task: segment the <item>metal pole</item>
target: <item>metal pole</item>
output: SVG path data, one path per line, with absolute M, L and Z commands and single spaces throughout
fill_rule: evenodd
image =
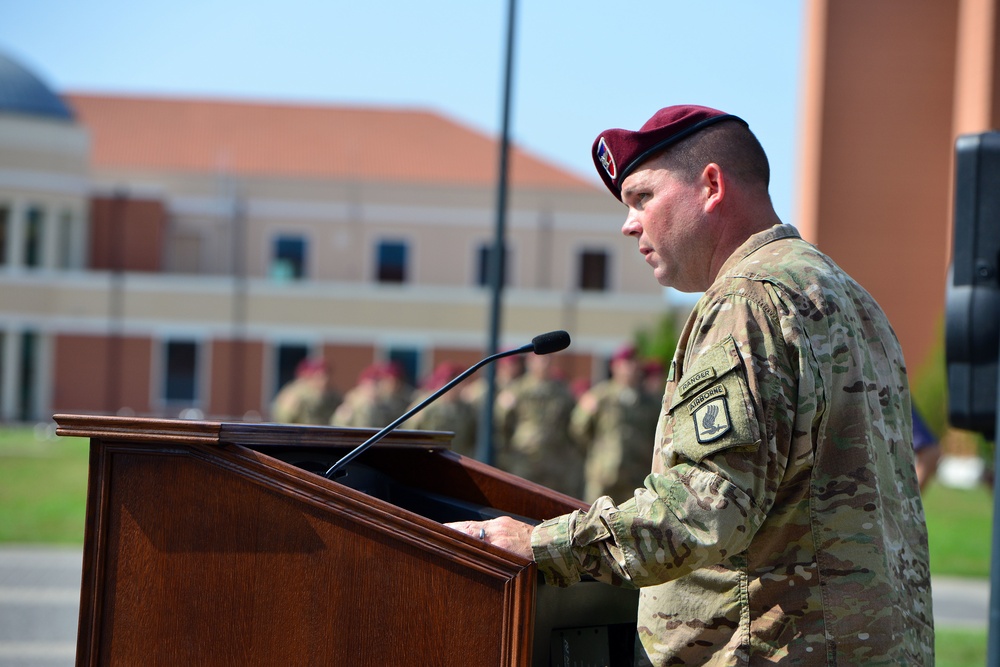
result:
M 988 626 L 987 665 L 1000 665 L 1000 495 L 997 488 L 997 476 L 1000 471 L 1000 409 L 999 405 L 995 415 L 996 425 L 993 436 L 994 446 L 993 491 L 993 510 L 991 548 L 990 583 L 989 621 Z M 998 374 L 998 396 L 1000 396 L 1000 374 Z
M 487 349 L 487 356 L 497 354 L 501 329 L 502 293 L 505 268 L 505 242 L 509 141 L 509 125 L 513 54 L 516 12 L 516 0 L 508 0 L 508 15 L 502 111 L 502 118 L 494 245 L 490 257 L 489 273 L 492 292 L 489 339 Z M 496 390 L 495 382 L 496 372 L 495 365 L 490 365 L 486 371 L 487 386 L 477 436 L 477 459 L 491 465 L 495 462 L 494 431 L 493 427 Z

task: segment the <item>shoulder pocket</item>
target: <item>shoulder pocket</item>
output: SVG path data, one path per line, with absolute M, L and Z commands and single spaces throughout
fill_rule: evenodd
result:
M 733 337 L 729 336 L 699 356 L 691 370 L 680 380 L 669 409 L 673 424 L 672 450 L 695 462 L 723 450 L 736 447 L 755 448 L 762 441 L 741 359 Z

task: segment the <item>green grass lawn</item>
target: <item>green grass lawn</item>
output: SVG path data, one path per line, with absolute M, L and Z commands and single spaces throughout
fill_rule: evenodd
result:
M 937 628 L 935 639 L 935 667 L 982 667 L 986 665 L 987 645 L 987 630 Z
M 54 437 L 49 430 L 36 434 L 33 429 L 0 427 L 0 543 L 53 544 L 82 544 L 84 535 L 86 493 L 89 456 L 89 444 L 86 439 Z
M 0 427 L 0 543 L 53 544 L 83 544 L 89 445 L 86 439 L 53 437 L 48 431 L 37 432 L 33 429 Z M 988 578 L 990 566 L 990 543 L 992 528 L 992 493 L 984 487 L 971 490 L 954 489 L 932 483 L 923 496 L 930 543 L 932 574 L 937 575 Z M 987 634 L 985 630 L 939 628 L 937 634 L 937 667 L 980 667 L 985 663 Z
M 948 488 L 932 481 L 926 490 L 923 498 L 928 529 L 928 535 L 931 558 L 931 570 L 934 575 L 989 578 L 993 496 L 989 489 L 983 485 L 971 490 Z
M 928 530 L 932 574 L 963 577 L 989 578 L 991 543 L 993 494 L 984 486 L 968 490 L 948 488 L 932 481 L 923 497 Z M 935 637 L 936 667 L 981 667 L 986 664 L 987 644 L 987 629 L 937 628 Z

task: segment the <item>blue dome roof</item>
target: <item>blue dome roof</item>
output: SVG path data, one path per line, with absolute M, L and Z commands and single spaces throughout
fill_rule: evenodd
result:
M 73 120 L 74 116 L 69 107 L 51 89 L 29 70 L 0 52 L 0 112 L 14 113 L 67 120 Z

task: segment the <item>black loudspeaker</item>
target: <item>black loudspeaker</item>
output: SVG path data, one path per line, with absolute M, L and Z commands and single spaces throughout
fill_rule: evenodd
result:
M 946 320 L 946 355 L 949 402 L 949 420 L 954 427 L 979 432 L 991 440 L 995 438 L 998 392 L 998 359 L 1000 351 L 1000 132 L 991 132 L 961 136 L 956 140 L 954 232 L 953 256 L 947 293 Z

